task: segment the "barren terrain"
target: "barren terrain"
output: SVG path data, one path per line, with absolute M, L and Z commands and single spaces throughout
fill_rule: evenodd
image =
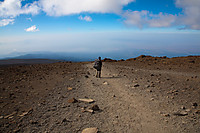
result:
M 13 65 L 4 65 L 0 66 L 0 132 L 18 132 L 37 133 L 64 132 L 62 133 L 82 132 L 84 128 L 97 127 L 99 132 L 106 133 L 136 133 L 140 132 L 147 133 L 175 133 L 192 132 L 196 133 L 200 131 L 200 57 L 196 56 L 171 58 L 161 57 L 140 56 L 126 61 L 120 61 L 104 60 L 102 71 L 102 78 L 95 78 L 95 71 L 91 62 L 86 63 L 77 63 L 61 62 L 49 64 Z M 85 102 L 82 100 L 95 100 L 92 102 Z

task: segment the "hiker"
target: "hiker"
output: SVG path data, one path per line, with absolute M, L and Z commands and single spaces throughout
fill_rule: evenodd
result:
M 97 78 L 101 78 L 101 72 L 102 64 L 101 57 L 99 57 L 99 58 L 95 60 L 94 68 L 97 70 L 96 75 Z

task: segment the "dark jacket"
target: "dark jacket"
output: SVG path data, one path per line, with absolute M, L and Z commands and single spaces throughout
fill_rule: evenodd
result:
M 99 65 L 97 67 L 97 71 L 101 71 L 102 65 L 102 61 L 101 60 L 97 60 Z

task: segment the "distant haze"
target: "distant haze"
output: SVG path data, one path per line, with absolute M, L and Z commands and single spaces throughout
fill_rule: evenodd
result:
M 62 58 L 66 56 L 66 58 L 71 56 L 72 57 L 77 58 L 81 57 L 85 59 L 92 59 L 97 57 L 95 56 L 100 56 L 114 58 L 130 58 L 144 54 L 155 56 L 177 56 L 196 55 L 200 55 L 200 33 L 191 33 L 183 32 L 185 33 L 173 32 L 175 33 L 167 32 L 169 33 L 157 32 L 153 33 L 140 31 L 141 32 L 92 32 L 80 33 L 82 32 L 74 33 L 38 35 L 13 36 L 9 37 L 0 37 L 0 57 L 3 58 L 10 57 L 14 57 L 29 54 L 37 54 L 37 53 L 45 55 L 46 53 L 54 55 L 55 53 L 55 59 L 59 53 Z M 46 55 L 42 57 L 47 57 Z

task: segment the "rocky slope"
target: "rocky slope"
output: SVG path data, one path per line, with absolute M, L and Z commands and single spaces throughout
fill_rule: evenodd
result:
M 50 64 L 20 65 L 0 66 L 0 132 L 70 132 L 82 132 L 85 128 L 96 127 L 93 131 L 106 132 L 124 132 L 128 133 L 147 132 L 157 132 L 161 133 L 176 132 L 198 132 L 200 128 L 200 57 L 195 56 L 187 57 L 170 58 L 162 57 L 162 58 L 146 56 L 140 56 L 140 57 L 127 60 L 115 61 L 108 59 L 104 60 L 102 72 L 102 78 L 99 79 L 95 77 L 95 71 L 92 67 L 94 63 L 68 63 L 64 62 Z

